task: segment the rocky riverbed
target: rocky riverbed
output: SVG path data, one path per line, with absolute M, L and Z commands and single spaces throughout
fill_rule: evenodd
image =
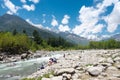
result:
M 17 62 L 23 60 L 35 59 L 36 58 L 45 57 L 55 54 L 54 53 L 53 51 L 37 51 L 35 52 L 29 51 L 25 53 L 12 55 L 4 52 L 5 53 L 0 52 L 0 63 L 4 63 Z M 52 54 L 52 53 L 53 53 L 54 54 Z
M 46 66 L 45 69 L 40 70 L 28 76 L 27 78 L 38 78 L 39 76 L 43 76 L 43 75 L 48 73 L 52 71 L 53 71 L 53 74 L 51 74 L 50 73 L 49 78 L 43 77 L 42 80 L 120 80 L 120 50 L 74 50 L 70 51 L 61 51 L 62 54 L 65 54 L 65 57 L 61 57 L 56 61 L 58 62 L 49 66 Z

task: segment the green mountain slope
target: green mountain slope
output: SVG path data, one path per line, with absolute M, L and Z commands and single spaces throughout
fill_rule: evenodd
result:
M 0 17 L 0 31 L 7 31 L 14 32 L 12 31 L 16 29 L 18 33 L 19 32 L 22 33 L 24 29 L 28 35 L 31 36 L 34 30 L 37 30 L 40 34 L 42 38 L 48 39 L 50 37 L 59 37 L 60 36 L 70 42 L 77 44 L 84 44 L 82 45 L 88 44 L 89 41 L 86 39 L 77 35 L 67 32 L 61 32 L 57 33 L 52 31 L 50 31 L 46 29 L 40 28 L 42 29 L 33 26 L 31 25 L 23 19 L 15 15 L 4 14 L 4 15 Z

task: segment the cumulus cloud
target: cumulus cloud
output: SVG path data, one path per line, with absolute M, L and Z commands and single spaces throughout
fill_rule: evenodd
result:
M 107 30 L 110 32 L 114 32 L 117 28 L 119 24 L 120 26 L 120 2 L 116 3 L 113 10 L 111 14 L 106 17 L 105 16 L 105 21 L 106 21 L 108 25 Z
M 20 8 L 19 6 L 15 6 L 10 0 L 4 0 L 4 5 L 10 10 L 6 13 L 11 14 L 16 14 L 17 12 Z
M 19 0 L 23 3 L 26 3 L 26 0 Z
M 40 0 L 28 0 L 36 4 L 39 3 Z
M 68 25 L 62 26 L 64 25 L 59 25 L 59 28 L 58 26 L 59 31 L 63 32 L 68 31 L 70 31 L 70 29 Z
M 61 22 L 63 24 L 68 24 L 69 22 L 70 17 L 68 15 L 64 15 L 64 17 Z
M 24 3 L 23 8 L 26 9 L 28 11 L 34 11 L 35 9 L 35 7 L 32 3 L 30 6 L 25 4 Z
M 100 24 L 96 25 L 94 29 L 93 28 L 92 33 L 97 33 L 102 32 L 102 30 L 104 26 L 103 24 Z
M 42 28 L 43 26 L 40 24 L 35 24 L 31 21 L 29 20 L 31 19 L 26 19 L 27 22 L 33 26 L 38 28 Z
M 53 18 L 51 22 L 51 24 L 53 27 L 58 26 L 58 23 L 56 19 L 55 20 L 55 16 L 52 16 Z
M 119 0 L 103 0 L 102 2 L 98 2 L 95 6 L 88 7 L 84 6 L 83 5 L 79 12 L 79 20 L 80 24 L 78 25 L 74 25 L 76 26 L 72 29 L 73 33 L 84 36 L 84 37 L 89 38 L 95 38 L 97 37 L 96 34 L 102 32 L 102 29 L 105 27 L 107 27 L 108 32 L 114 32 L 117 28 L 117 27 L 120 23 L 120 4 Z M 113 10 L 110 15 L 106 16 L 100 15 L 103 14 L 106 12 L 106 8 L 109 6 L 113 5 L 113 4 L 115 5 Z M 98 22 L 101 20 L 105 20 L 108 25 L 109 26 L 104 25 L 104 22 L 103 24 Z
M 92 33 L 93 29 L 95 29 L 95 25 L 96 25 L 99 19 L 99 13 L 103 12 L 102 11 L 94 8 L 92 7 L 87 7 L 83 6 L 80 10 L 79 12 L 80 16 L 79 14 L 79 21 L 82 23 L 80 25 L 76 25 L 74 29 L 73 30 L 74 33 L 80 35 L 78 34 L 82 34 L 86 35 Z M 99 32 L 98 30 L 97 32 Z

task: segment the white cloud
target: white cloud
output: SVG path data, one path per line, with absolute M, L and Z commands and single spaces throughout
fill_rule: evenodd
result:
M 96 35 L 98 33 L 102 32 L 102 29 L 105 27 L 107 27 L 107 30 L 110 32 L 114 32 L 117 28 L 117 27 L 120 23 L 120 4 L 119 0 L 101 0 L 103 1 L 98 3 L 93 7 L 94 6 L 89 7 L 83 6 L 82 7 L 79 12 L 79 18 L 80 24 L 78 25 L 74 25 L 76 26 L 72 29 L 73 33 L 84 36 L 84 37 L 89 38 L 97 38 Z M 107 11 L 106 10 L 107 7 L 112 5 L 113 3 L 115 6 L 113 10 L 110 15 L 106 17 L 104 16 L 99 16 Z M 105 20 L 108 25 L 108 28 L 105 24 L 104 26 L 104 23 L 99 23 L 100 20 Z
M 34 11 L 35 9 L 35 7 L 32 3 L 30 6 L 25 4 L 24 3 L 23 8 L 26 9 L 28 11 Z
M 51 24 L 53 27 L 58 26 L 58 24 L 57 20 L 53 18 Z
M 26 3 L 26 0 L 19 0 L 23 3 Z
M 106 17 L 105 16 L 105 20 L 108 24 L 107 30 L 110 32 L 114 32 L 117 28 L 119 24 L 120 26 L 120 2 L 119 2 L 117 3 L 116 3 L 113 10 L 111 14 Z
M 14 14 L 10 11 L 7 11 L 7 14 L 13 15 Z
M 48 30 L 51 31 L 51 28 L 47 27 L 44 28 Z
M 36 4 L 39 3 L 40 0 L 28 0 Z
M 64 15 L 64 18 L 63 18 L 61 23 L 64 24 L 68 24 L 69 22 L 70 17 L 68 15 Z
M 58 26 L 59 31 L 63 32 L 68 31 L 70 31 L 70 29 L 68 25 L 62 26 L 64 25 L 59 25 L 59 28 Z
M 46 23 L 46 22 L 45 18 L 46 14 L 42 14 L 43 19 L 41 20 L 43 20 L 42 23 Z
M 8 13 L 12 14 L 16 14 L 17 12 L 20 8 L 21 7 L 16 6 L 9 0 L 4 0 L 4 2 L 5 6 L 9 9 Z
M 103 24 L 100 24 L 96 25 L 94 29 L 93 28 L 92 33 L 97 33 L 102 32 L 102 30 L 104 26 Z
M 81 35 L 79 34 L 83 35 L 83 34 L 87 36 L 88 34 L 92 33 L 93 29 L 95 29 L 95 25 L 96 25 L 99 19 L 99 13 L 103 12 L 102 11 L 98 9 L 96 9 L 92 7 L 87 7 L 83 6 L 80 10 L 79 13 L 80 13 L 79 17 L 79 21 L 82 23 L 80 25 L 76 25 L 74 29 L 72 31 L 76 34 Z
M 43 19 L 42 23 L 46 23 L 46 21 L 47 20 Z
M 58 24 L 57 20 L 56 20 L 54 15 L 52 15 L 53 19 L 52 18 L 51 24 L 53 27 L 58 26 Z
M 29 20 L 31 19 L 26 19 L 27 22 L 33 26 L 38 28 L 42 28 L 44 27 L 40 24 L 35 24 L 31 21 Z
M 96 35 L 90 34 L 92 35 L 88 35 L 88 39 L 92 40 L 96 40 L 97 41 L 101 39 Z

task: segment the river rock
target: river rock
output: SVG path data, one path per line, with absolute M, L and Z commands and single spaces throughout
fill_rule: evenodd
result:
M 107 62 L 113 64 L 114 62 L 112 58 L 110 56 L 108 59 L 107 57 Z
M 75 73 L 72 77 L 73 80 L 75 80 L 80 79 L 82 75 L 79 73 Z
M 119 70 L 120 68 L 120 64 L 117 64 L 116 66 Z
M 67 74 L 65 73 L 61 76 L 64 76 L 62 77 L 66 79 L 64 80 L 70 80 L 72 76 L 70 75 L 72 74 Z
M 0 56 L 0 61 L 3 61 L 3 56 Z
M 28 54 L 27 56 L 27 53 L 25 53 L 21 55 L 21 59 L 23 59 L 27 58 Z
M 87 71 L 88 71 L 90 75 L 94 76 L 98 76 L 103 70 L 103 68 L 101 67 L 89 67 Z
M 102 66 L 107 67 L 109 67 L 113 64 L 109 63 L 101 63 Z
M 57 77 L 53 77 L 49 80 L 63 80 L 63 77 L 61 76 L 55 76 Z
M 102 71 L 101 76 L 106 77 L 108 76 L 108 74 L 104 72 L 103 73 Z
M 71 74 L 75 73 L 75 69 L 73 68 L 66 68 L 64 69 L 65 68 L 61 69 L 55 71 L 55 75 L 61 75 L 65 73 L 70 74 Z
M 113 66 L 111 66 L 107 68 L 107 70 L 111 70 L 115 71 L 119 70 L 115 67 Z
M 120 63 L 120 57 L 118 57 L 114 58 L 115 63 L 116 62 L 119 61 Z
M 49 78 L 42 78 L 42 80 L 52 80 Z
M 113 74 L 113 78 L 114 77 L 120 78 L 120 74 Z

